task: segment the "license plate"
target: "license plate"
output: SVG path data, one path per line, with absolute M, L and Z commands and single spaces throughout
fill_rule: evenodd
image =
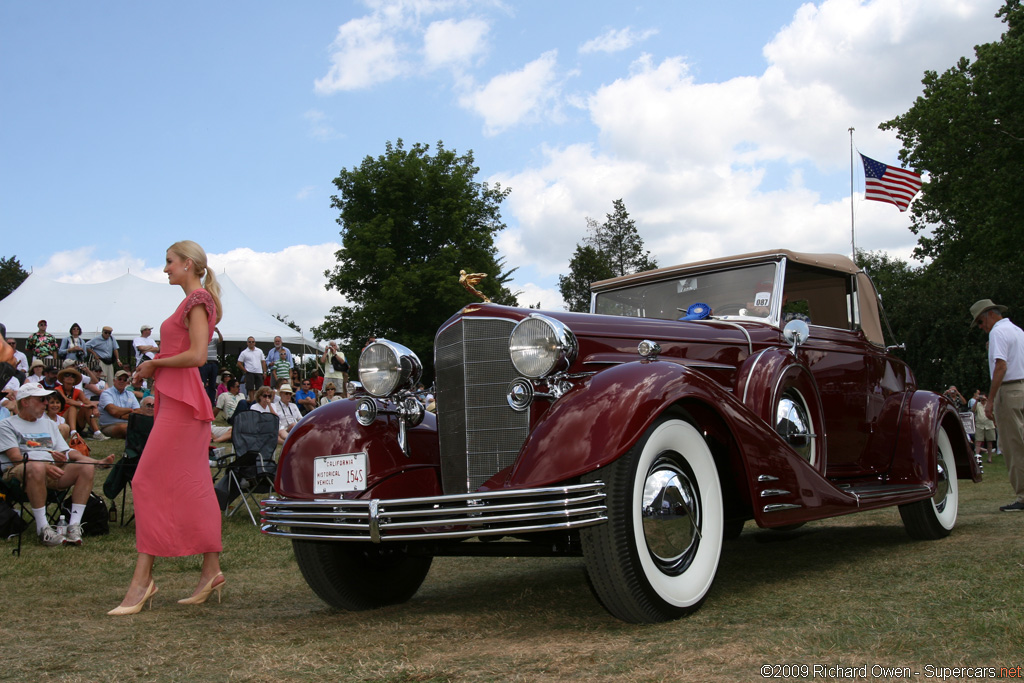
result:
M 322 493 L 360 491 L 366 489 L 366 453 L 358 453 L 324 456 L 314 459 L 314 485 L 313 492 L 317 494 Z

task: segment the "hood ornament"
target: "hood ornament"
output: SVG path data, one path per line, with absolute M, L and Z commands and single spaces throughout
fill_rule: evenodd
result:
M 483 293 L 476 289 L 475 285 L 479 284 L 481 280 L 487 277 L 487 273 L 479 273 L 467 274 L 465 270 L 460 270 L 459 281 L 460 285 L 473 295 L 479 297 L 484 303 L 491 303 L 491 300 Z

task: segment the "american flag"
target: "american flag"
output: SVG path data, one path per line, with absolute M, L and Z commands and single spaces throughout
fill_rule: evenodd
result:
M 911 201 L 921 189 L 922 183 L 920 174 L 898 167 L 890 166 L 861 154 L 865 175 L 865 199 L 886 202 L 895 204 L 901 212 L 906 211 Z

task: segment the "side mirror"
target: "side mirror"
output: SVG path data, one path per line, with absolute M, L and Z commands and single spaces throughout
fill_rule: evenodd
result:
M 791 352 L 795 354 L 797 347 L 804 343 L 809 338 L 809 328 L 806 322 L 802 320 L 792 320 L 786 324 L 783 332 L 785 340 L 792 344 Z

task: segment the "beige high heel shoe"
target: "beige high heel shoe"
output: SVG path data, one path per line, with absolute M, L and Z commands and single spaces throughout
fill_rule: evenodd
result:
M 206 602 L 210 595 L 215 590 L 217 593 L 219 604 L 221 601 L 221 591 L 226 582 L 225 576 L 219 571 L 197 594 L 177 601 L 179 604 L 196 605 Z
M 150 610 L 152 607 L 152 599 L 159 590 L 155 587 L 155 583 L 152 579 L 143 597 L 138 603 L 128 606 L 119 606 L 107 612 L 107 615 L 115 616 L 130 615 L 139 613 L 147 601 L 149 601 Z

